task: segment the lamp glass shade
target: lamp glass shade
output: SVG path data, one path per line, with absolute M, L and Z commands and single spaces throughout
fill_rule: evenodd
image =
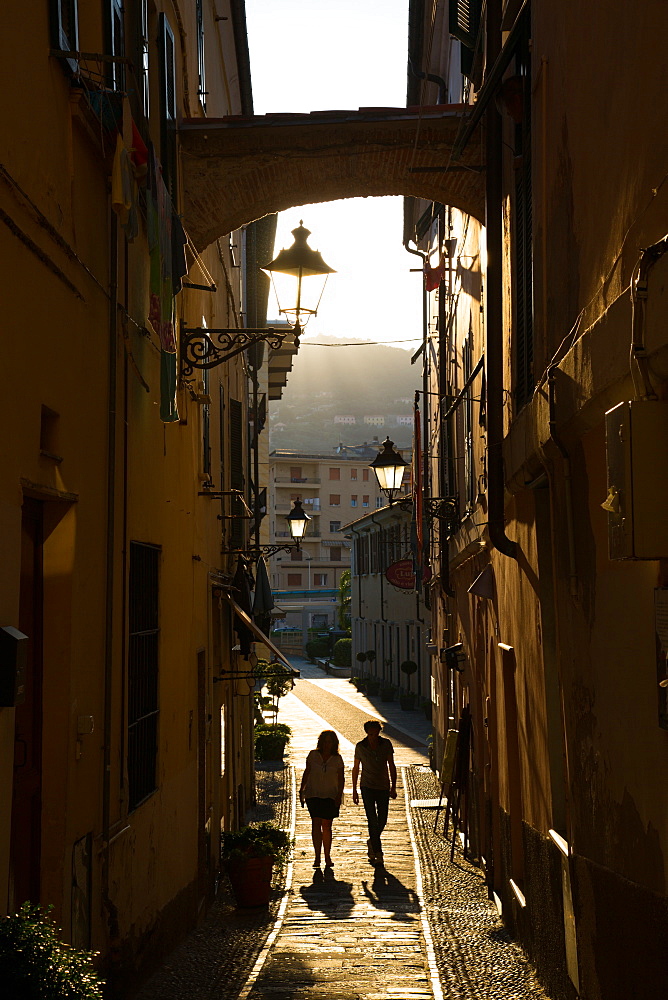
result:
M 393 443 L 388 437 L 383 444 L 383 449 L 370 465 L 376 476 L 380 489 L 390 495 L 398 491 L 401 487 L 405 470 L 408 464 L 394 448 Z
M 324 262 L 320 253 L 312 249 L 307 243 L 310 232 L 301 223 L 293 232 L 294 242 L 291 247 L 281 250 L 275 259 L 261 269 L 270 274 L 278 302 L 280 314 L 288 316 L 295 325 L 303 327 L 311 315 L 316 315 L 319 303 L 329 274 L 336 272 Z M 296 289 L 294 279 L 298 279 Z
M 295 541 L 299 541 L 304 537 L 308 521 L 312 518 L 304 512 L 300 500 L 295 500 L 293 508 L 286 517 L 288 523 L 291 536 Z

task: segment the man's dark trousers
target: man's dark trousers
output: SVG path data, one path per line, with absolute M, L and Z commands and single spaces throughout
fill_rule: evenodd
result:
M 389 806 L 389 791 L 385 790 L 370 788 L 362 786 L 360 789 L 368 825 L 369 837 L 373 851 L 377 853 L 382 853 L 381 836 L 387 822 Z

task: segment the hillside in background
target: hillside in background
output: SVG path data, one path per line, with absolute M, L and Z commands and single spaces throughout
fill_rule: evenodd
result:
M 374 437 L 382 441 L 388 434 L 399 448 L 410 448 L 412 439 L 412 422 L 414 391 L 421 387 L 422 364 L 410 365 L 412 352 L 384 346 L 351 346 L 328 346 L 325 337 L 318 340 L 303 342 L 280 401 L 270 403 L 270 450 L 283 449 L 329 452 L 340 443 L 352 445 L 373 441 Z M 355 418 L 355 423 L 336 421 L 336 417 Z M 382 418 L 384 423 L 369 422 L 369 418 Z

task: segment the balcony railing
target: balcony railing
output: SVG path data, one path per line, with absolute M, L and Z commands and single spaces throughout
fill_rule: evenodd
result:
M 321 477 L 312 477 L 294 478 L 282 476 L 275 476 L 273 482 L 279 485 L 310 484 L 321 484 Z
M 319 505 L 307 503 L 302 500 L 302 504 L 307 514 L 321 514 L 321 509 Z M 285 503 L 277 503 L 273 505 L 273 510 L 278 513 L 289 513 L 292 509 L 292 503 L 287 504 Z

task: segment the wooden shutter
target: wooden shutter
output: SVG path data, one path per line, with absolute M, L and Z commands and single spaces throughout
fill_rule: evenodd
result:
M 451 35 L 458 39 L 469 49 L 475 50 L 480 21 L 481 5 L 481 0 L 449 0 L 449 31 Z
M 245 486 L 244 467 L 243 457 L 244 453 L 243 432 L 243 406 L 239 400 L 229 399 L 230 423 L 230 489 L 243 491 Z M 244 507 L 240 500 L 231 499 L 230 512 L 235 517 L 230 521 L 231 527 L 230 534 L 233 548 L 242 548 L 244 540 L 244 521 L 242 516 L 245 512 Z

